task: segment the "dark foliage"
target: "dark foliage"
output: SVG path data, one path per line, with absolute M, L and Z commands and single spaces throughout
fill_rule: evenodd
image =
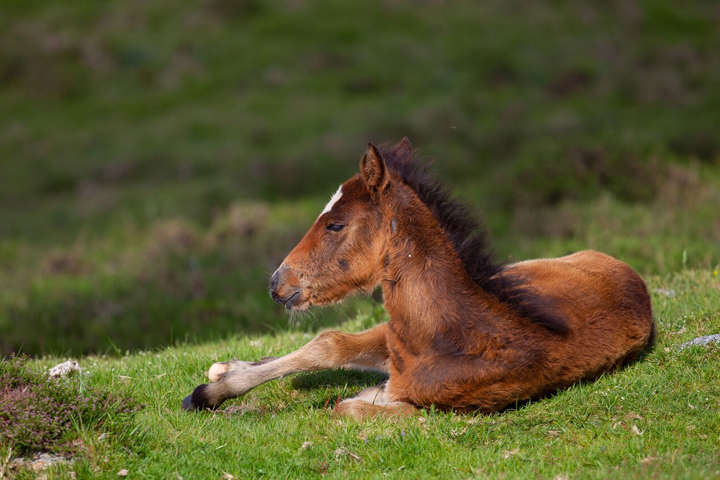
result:
M 12 445 L 13 451 L 21 455 L 37 451 L 54 451 L 63 450 L 72 439 L 74 431 L 73 425 L 81 423 L 85 426 L 103 426 L 105 419 L 115 415 L 132 414 L 139 407 L 129 398 L 94 389 L 85 389 L 74 379 L 50 379 L 44 375 L 29 371 L 26 367 L 24 358 L 14 356 L 9 359 L 0 360 L 0 441 L 6 444 Z

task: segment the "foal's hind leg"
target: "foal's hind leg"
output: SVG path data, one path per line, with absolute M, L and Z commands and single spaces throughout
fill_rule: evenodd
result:
M 362 420 L 376 416 L 391 417 L 405 417 L 415 414 L 417 410 L 414 406 L 408 403 L 399 401 L 391 401 L 388 397 L 384 385 L 379 387 L 372 387 L 364 390 L 357 396 L 343 401 L 338 404 L 335 409 L 335 415 L 342 416 L 348 416 L 358 420 Z
M 183 400 L 182 407 L 186 410 L 210 408 L 216 408 L 224 401 L 244 394 L 260 384 L 295 373 L 306 371 L 312 371 L 345 366 L 367 368 L 386 372 L 388 367 L 388 353 L 386 343 L 387 324 L 382 324 L 359 334 L 349 334 L 337 331 L 324 332 L 300 349 L 280 358 L 257 362 L 246 362 L 236 361 L 212 365 L 208 375 L 217 382 L 198 386 L 191 395 Z

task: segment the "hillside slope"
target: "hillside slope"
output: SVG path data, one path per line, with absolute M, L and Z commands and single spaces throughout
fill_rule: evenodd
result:
M 589 384 L 578 385 L 556 395 L 497 415 L 479 416 L 425 411 L 416 417 L 396 421 L 376 420 L 360 423 L 332 418 L 334 403 L 382 380 L 379 375 L 338 370 L 298 375 L 258 387 L 243 398 L 227 402 L 217 413 L 186 413 L 179 410 L 180 401 L 195 385 L 206 381 L 202 373 L 215 361 L 233 358 L 253 359 L 290 352 L 311 338 L 299 332 L 237 338 L 198 346 L 177 346 L 118 357 L 87 357 L 79 360 L 85 371 L 78 381 L 134 398 L 145 406 L 110 437 L 79 425 L 72 430 L 83 440 L 75 464 L 56 468 L 60 479 L 75 471 L 77 478 L 117 478 L 116 473 L 127 468 L 129 478 L 238 478 L 367 478 L 495 478 L 506 475 L 512 478 L 717 478 L 720 474 L 717 452 L 720 447 L 720 377 L 717 369 L 720 353 L 718 345 L 679 350 L 677 346 L 697 336 L 720 332 L 720 278 L 715 272 L 689 271 L 650 279 L 650 286 L 659 333 L 657 346 L 637 363 Z M 365 310 L 339 326 L 346 331 L 359 331 L 383 319 L 383 310 Z M 61 359 L 48 358 L 30 363 L 35 370 L 46 367 Z

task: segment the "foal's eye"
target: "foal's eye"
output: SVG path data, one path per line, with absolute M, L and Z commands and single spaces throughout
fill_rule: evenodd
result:
M 327 226 L 326 225 L 326 230 L 334 232 L 338 232 L 342 230 L 345 226 L 345 225 L 337 223 L 333 223 Z

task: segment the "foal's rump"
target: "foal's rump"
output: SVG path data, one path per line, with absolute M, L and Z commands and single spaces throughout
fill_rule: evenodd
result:
M 551 299 L 554 306 L 568 323 L 569 331 L 566 335 L 556 337 L 556 347 L 549 353 L 558 360 L 550 363 L 562 367 L 563 373 L 568 375 L 567 381 L 573 383 L 581 379 L 591 379 L 634 358 L 649 344 L 654 327 L 650 300 L 645 283 L 637 273 L 625 263 L 605 254 L 589 250 L 554 259 L 529 260 L 510 265 L 506 272 L 521 275 L 537 294 Z

